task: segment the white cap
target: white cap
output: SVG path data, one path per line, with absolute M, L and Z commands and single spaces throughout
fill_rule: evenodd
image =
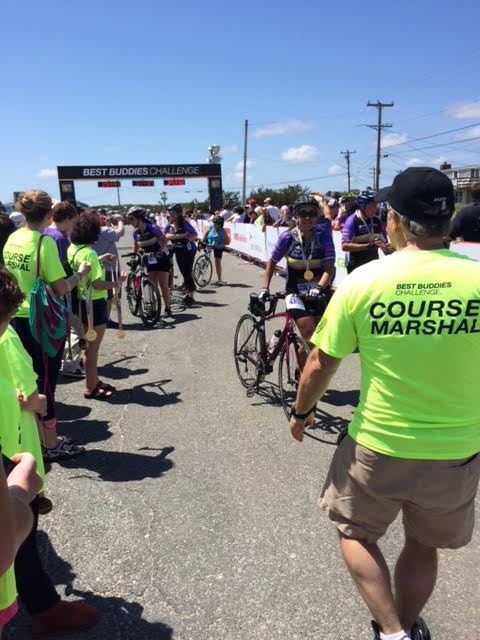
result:
M 17 225 L 18 225 L 25 222 L 25 216 L 20 212 L 12 212 L 9 216 L 10 220 L 16 224 Z
M 328 201 L 328 206 L 331 207 L 338 206 L 339 202 L 334 198 L 333 198 Z

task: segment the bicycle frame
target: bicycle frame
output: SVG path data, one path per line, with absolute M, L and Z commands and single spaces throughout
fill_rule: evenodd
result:
M 287 310 L 283 312 L 276 313 L 276 308 L 279 298 L 270 301 L 270 307 L 266 313 L 262 315 L 259 319 L 255 318 L 253 331 L 257 331 L 259 336 L 260 348 L 259 353 L 262 369 L 257 371 L 255 382 L 252 386 L 251 392 L 258 389 L 262 376 L 272 372 L 273 370 L 273 364 L 283 348 L 285 349 L 285 356 L 289 364 L 290 353 L 288 346 L 290 336 L 295 332 L 293 319 Z M 268 350 L 265 327 L 266 322 L 275 319 L 283 319 L 285 323 L 280 336 L 271 354 Z M 248 355 L 246 357 L 258 368 L 259 363 Z M 246 338 L 245 344 L 248 342 L 252 334 Z

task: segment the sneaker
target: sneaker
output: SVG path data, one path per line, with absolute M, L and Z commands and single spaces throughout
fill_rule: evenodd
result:
M 35 635 L 42 635 L 49 636 L 56 633 L 62 633 L 79 631 L 90 627 L 97 623 L 98 619 L 98 613 L 96 608 L 83 602 L 69 602 L 61 600 L 44 612 L 32 616 L 32 633 Z
M 375 621 L 372 620 L 371 623 L 374 633 L 374 640 L 380 640 L 381 638 L 380 633 L 380 629 L 378 625 Z M 402 640 L 411 640 L 409 636 L 405 634 Z
M 411 630 L 411 640 L 431 640 L 430 632 L 424 620 L 420 617 L 418 617 Z
M 185 295 L 183 298 L 183 300 L 186 305 L 190 305 L 195 303 L 193 296 L 189 295 Z
M 163 318 L 172 318 L 173 316 L 173 314 L 171 308 L 165 308 L 164 315 L 163 313 Z
M 84 454 L 86 450 L 84 447 L 73 444 L 69 444 L 63 439 L 59 439 L 57 446 L 53 448 L 47 448 L 42 446 L 42 455 L 44 462 L 49 463 L 57 461 L 69 459 Z

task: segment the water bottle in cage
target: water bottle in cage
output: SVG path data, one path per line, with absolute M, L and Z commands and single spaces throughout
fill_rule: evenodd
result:
M 281 330 L 276 330 L 273 334 L 269 342 L 268 346 L 268 350 L 269 354 L 273 353 L 277 345 L 282 334 Z

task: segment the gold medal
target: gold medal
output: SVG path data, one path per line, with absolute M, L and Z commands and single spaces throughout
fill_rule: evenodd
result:
M 97 332 L 92 328 L 87 331 L 85 335 L 86 340 L 92 342 L 90 341 L 94 341 L 97 337 Z
M 304 272 L 304 279 L 308 281 L 311 281 L 314 277 L 314 273 L 309 269 Z

